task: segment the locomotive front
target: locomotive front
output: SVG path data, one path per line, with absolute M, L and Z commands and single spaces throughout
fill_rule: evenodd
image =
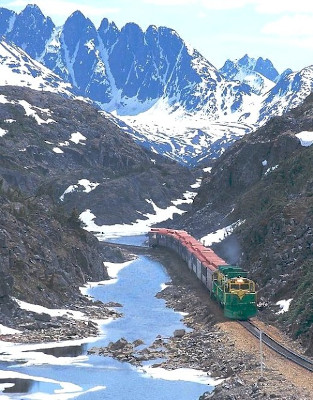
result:
M 227 266 L 220 266 L 215 274 L 214 274 L 212 291 L 214 295 L 224 308 L 224 315 L 229 318 L 243 320 L 253 317 L 257 314 L 256 297 L 255 283 L 246 277 L 248 274 L 239 267 L 226 265 Z

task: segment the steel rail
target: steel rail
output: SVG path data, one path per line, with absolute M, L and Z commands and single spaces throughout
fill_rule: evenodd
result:
M 295 352 L 290 349 L 279 343 L 263 331 L 262 330 L 261 339 L 262 337 L 262 342 L 270 348 L 277 353 L 309 371 L 313 372 L 313 361 L 307 358 L 302 355 Z M 241 325 L 253 335 L 257 338 L 260 338 L 260 334 L 261 330 L 254 324 L 250 321 L 238 321 Z

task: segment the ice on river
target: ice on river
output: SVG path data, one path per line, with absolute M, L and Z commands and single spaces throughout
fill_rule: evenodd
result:
M 4 399 L 43 399 L 64 400 L 78 398 L 82 400 L 112 400 L 117 398 L 121 400 L 159 400 L 162 392 L 162 400 L 171 400 L 179 395 L 180 400 L 196 400 L 204 392 L 212 389 L 217 382 L 203 372 L 190 369 L 183 369 L 168 371 L 161 368 L 152 368 L 151 363 L 140 368 L 105 357 L 87 354 L 87 348 L 104 346 L 123 337 L 130 341 L 142 339 L 147 347 L 158 336 L 167 337 L 173 334 L 174 330 L 182 328 L 187 329 L 181 320 L 182 316 L 166 306 L 164 301 L 154 296 L 170 280 L 163 265 L 145 256 L 140 256 L 136 260 L 118 265 L 108 264 L 110 274 L 114 283 L 109 285 L 98 283 L 91 283 L 83 289 L 87 294 L 106 303 L 110 301 L 117 302 L 124 306 L 118 309 L 123 314 L 123 318 L 101 322 L 101 333 L 99 337 L 76 341 L 30 345 L 22 345 L 0 342 L 0 396 Z M 23 306 L 31 307 L 24 303 L 19 303 Z

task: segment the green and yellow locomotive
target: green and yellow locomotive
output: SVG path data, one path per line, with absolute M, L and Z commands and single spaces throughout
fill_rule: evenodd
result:
M 213 273 L 212 294 L 222 306 L 224 309 L 224 315 L 229 318 L 244 320 L 256 315 L 257 310 L 256 303 L 256 298 L 255 283 L 251 280 L 247 278 L 247 273 L 237 266 L 224 265 L 218 267 L 216 272 Z
M 198 279 L 206 286 L 213 297 L 220 303 L 224 310 L 224 315 L 229 318 L 243 320 L 253 317 L 257 314 L 255 283 L 251 280 L 247 278 L 247 272 L 243 271 L 240 267 L 228 265 L 225 261 L 216 255 L 213 250 L 204 246 L 185 231 L 181 231 L 162 228 L 154 228 L 148 233 L 150 246 L 162 246 L 173 249 L 186 263 L 189 269 L 194 272 Z

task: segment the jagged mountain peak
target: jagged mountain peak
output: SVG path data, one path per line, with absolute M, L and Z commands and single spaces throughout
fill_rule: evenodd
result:
M 249 55 L 247 54 L 245 54 L 245 55 L 237 60 L 235 60 L 235 64 L 236 63 L 239 65 L 244 66 L 242 65 L 249 66 L 255 66 L 256 61 L 255 58 L 247 56 Z
M 43 14 L 41 10 L 37 4 L 28 4 L 18 15 L 17 13 L 17 18 L 22 20 L 25 21 L 25 17 L 30 24 L 31 25 L 27 28 L 35 29 L 41 25 L 53 25 L 54 27 L 54 24 L 49 16 L 47 17 Z
M 261 57 L 255 58 L 251 57 L 247 54 L 239 59 L 233 60 L 227 60 L 223 66 L 219 71 L 226 78 L 232 80 L 238 80 L 243 83 L 249 85 L 254 94 L 262 95 L 269 91 L 274 85 L 279 76 L 278 72 L 269 59 L 264 59 Z
M 21 12 L 21 14 L 25 14 L 29 13 L 33 14 L 36 13 L 42 15 L 43 15 L 42 11 L 41 10 L 37 4 L 28 4 Z
M 121 32 L 125 33 L 126 34 L 131 33 L 135 31 L 135 32 L 139 32 L 143 33 L 143 31 L 142 29 L 137 23 L 133 22 L 128 22 L 122 27 Z
M 87 24 L 85 23 L 91 24 L 93 25 L 92 21 L 87 17 L 79 10 L 76 10 L 69 16 L 65 22 L 65 25 L 69 23 L 69 22 L 73 23 L 72 21 L 79 23 L 82 23 Z
M 293 71 L 293 70 L 289 68 L 288 68 L 282 72 L 276 79 L 275 82 L 276 80 L 276 84 L 277 83 L 282 79 L 288 75 L 294 72 Z
M 268 79 L 274 81 L 280 75 L 276 69 L 273 64 L 269 59 L 265 59 L 261 57 L 255 58 L 251 57 L 246 53 L 244 56 L 238 59 L 233 60 L 227 60 L 222 68 L 220 69 L 221 73 L 224 73 L 228 78 L 233 79 L 240 71 L 240 70 L 244 69 L 251 72 L 253 71 L 261 74 Z
M 120 30 L 104 17 L 98 31 L 92 22 L 79 11 L 73 13 L 62 27 L 56 28 L 45 19 L 38 9 L 29 7 L 28 13 L 32 13 L 36 26 L 27 23 L 27 18 L 21 14 L 0 12 L 0 27 L 5 26 L 6 37 L 71 84 L 82 95 L 91 99 L 104 110 L 113 113 L 133 128 L 132 133 L 137 141 L 154 151 L 158 151 L 180 161 L 194 164 L 197 160 L 220 155 L 231 142 L 262 124 L 275 113 L 282 113 L 297 101 L 288 101 L 291 91 L 299 91 L 299 103 L 307 92 L 301 89 L 302 85 L 311 86 L 306 78 L 291 74 L 289 81 L 280 76 L 270 60 L 262 57 L 252 58 L 247 54 L 235 61 L 227 60 L 222 69 L 218 70 L 194 48 L 186 43 L 175 30 L 167 27 L 151 25 L 145 31 L 134 22 L 129 22 Z
M 279 74 L 277 70 L 274 66 L 272 62 L 268 59 L 264 59 L 261 57 L 259 57 L 256 62 L 255 69 L 255 70 L 263 75 L 267 78 L 273 81 L 279 76 Z
M 79 41 L 79 36 L 80 34 L 84 34 L 87 32 L 91 32 L 91 34 L 96 35 L 96 30 L 95 26 L 91 20 L 87 17 L 81 12 L 81 11 L 77 10 L 71 14 L 66 20 L 63 26 L 63 31 L 65 36 L 66 34 L 70 35 L 74 35 L 73 39 L 69 37 L 70 41 Z M 67 31 L 66 33 L 64 32 Z
M 0 10 L 0 18 L 1 22 L 0 27 L 0 34 L 1 36 L 6 34 L 11 30 L 15 19 L 17 14 L 14 11 L 6 9 L 1 7 Z
M 47 42 L 51 36 L 55 26 L 50 17 L 45 17 L 37 5 L 28 5 L 25 9 L 15 16 L 14 20 L 11 20 L 11 25 L 6 34 L 6 39 L 16 44 L 28 53 L 32 57 L 36 59 L 39 58 L 44 51 Z
M 107 18 L 103 18 L 100 24 L 100 26 L 98 30 L 99 32 L 106 33 L 109 31 L 114 31 L 119 32 L 119 30 L 115 23 L 114 22 L 110 22 Z

